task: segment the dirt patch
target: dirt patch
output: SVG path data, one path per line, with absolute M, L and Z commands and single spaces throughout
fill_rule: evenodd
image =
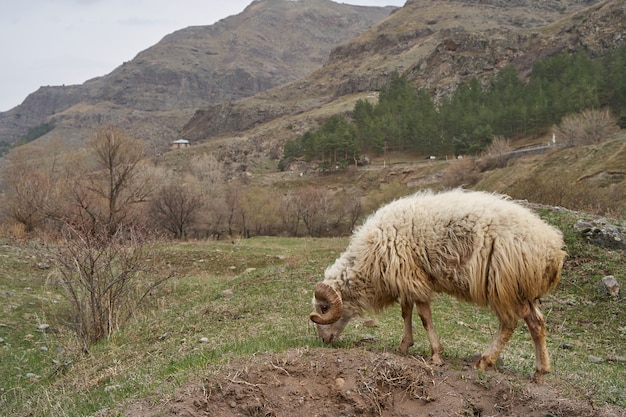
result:
M 261 354 L 240 362 L 234 362 L 211 374 L 204 382 L 182 387 L 170 401 L 150 404 L 145 402 L 132 405 L 123 415 L 145 417 L 168 416 L 197 417 L 202 416 L 226 417 L 239 416 L 257 417 L 302 416 L 431 416 L 435 417 L 452 416 L 567 416 L 626 417 L 626 410 L 619 408 L 596 408 L 581 400 L 565 398 L 550 384 L 537 385 L 517 376 L 492 370 L 486 373 L 475 371 L 467 362 L 449 363 L 442 367 L 431 367 L 420 357 L 352 349 L 298 349 L 279 354 Z

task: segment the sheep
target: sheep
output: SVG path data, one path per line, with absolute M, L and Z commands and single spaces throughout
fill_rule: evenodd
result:
M 367 311 L 379 312 L 399 301 L 404 322 L 403 336 L 398 350 L 405 355 L 414 343 L 412 331 L 412 312 L 415 305 L 427 334 L 431 350 L 431 362 L 441 366 L 443 349 L 433 324 L 430 305 L 435 293 L 447 293 L 461 300 L 492 308 L 499 321 L 499 328 L 491 343 L 475 363 L 476 368 L 484 370 L 495 364 L 501 351 L 510 338 L 520 318 L 525 320 L 534 344 L 536 360 L 533 380 L 539 382 L 551 369 L 546 343 L 545 323 L 539 307 L 539 299 L 555 288 L 559 281 L 565 256 L 563 236 L 559 230 L 545 223 L 534 213 L 504 196 L 490 193 L 456 189 L 439 193 L 425 191 L 393 201 L 372 214 L 361 227 L 355 231 L 347 248 L 325 272 L 325 279 L 316 285 L 310 318 L 317 326 L 319 336 L 326 344 L 335 342 L 349 321 Z

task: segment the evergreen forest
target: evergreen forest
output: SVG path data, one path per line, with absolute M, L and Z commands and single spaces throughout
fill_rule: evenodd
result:
M 585 52 L 563 52 L 536 62 L 527 81 L 523 82 L 515 66 L 508 66 L 484 83 L 475 78 L 460 86 L 449 96 L 435 101 L 431 91 L 415 88 L 405 77 L 395 73 L 391 75 L 389 83 L 380 93 L 376 104 L 360 98 L 350 113 L 331 116 L 316 130 L 309 131 L 296 139 L 286 143 L 279 168 L 283 169 L 293 160 L 319 161 L 321 170 L 334 166 L 342 167 L 357 164 L 362 154 L 380 155 L 388 151 L 403 151 L 426 155 L 468 155 L 479 154 L 498 136 L 513 139 L 544 133 L 559 123 L 564 116 L 588 109 L 609 108 L 619 119 L 621 128 L 626 127 L 626 45 L 594 60 Z

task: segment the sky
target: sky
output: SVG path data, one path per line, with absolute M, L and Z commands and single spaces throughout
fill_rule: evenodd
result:
M 166 35 L 189 26 L 210 25 L 226 17 L 240 14 L 253 0 L 19 0 L 0 0 L 0 112 L 9 110 L 22 103 L 27 96 L 42 86 L 51 86 L 81 84 L 89 79 L 108 74 L 124 62 L 131 60 L 140 52 L 156 44 Z M 336 0 L 340 3 L 373 6 L 403 6 L 406 0 Z

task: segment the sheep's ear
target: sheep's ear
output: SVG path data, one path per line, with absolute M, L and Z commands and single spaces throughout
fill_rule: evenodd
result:
M 316 300 L 328 305 L 328 311 L 324 312 L 321 314 L 315 311 L 310 314 L 310 319 L 317 324 L 332 324 L 339 320 L 343 313 L 343 303 L 340 295 L 334 288 L 327 284 L 320 282 L 315 286 L 315 298 Z

